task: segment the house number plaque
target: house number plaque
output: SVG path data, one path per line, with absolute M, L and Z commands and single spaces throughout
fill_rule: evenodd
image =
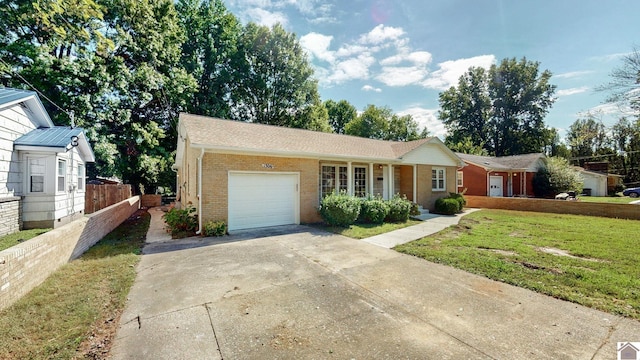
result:
M 261 165 L 263 166 L 261 167 L 268 169 L 273 169 L 276 167 L 272 164 L 265 163 Z

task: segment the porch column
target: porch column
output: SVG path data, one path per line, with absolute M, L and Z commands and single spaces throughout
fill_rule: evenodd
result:
M 369 163 L 369 169 L 368 174 L 369 172 L 368 181 L 369 185 L 368 187 L 368 191 L 370 196 L 373 196 L 374 189 L 373 186 L 374 181 L 374 177 L 373 173 L 374 165 L 373 163 Z
M 388 178 L 389 190 L 388 188 L 389 194 L 389 199 L 392 199 L 395 194 L 394 191 L 394 168 L 392 164 L 389 164 L 388 168 L 389 174 Z
M 524 193 L 525 197 L 528 197 L 526 185 L 527 185 L 526 172 L 523 172 L 522 174 L 522 178 Z
M 413 165 L 413 199 L 412 199 L 414 203 L 418 203 L 417 190 L 417 165 Z
M 354 194 L 353 179 L 353 175 L 352 162 L 348 162 L 347 165 L 347 189 L 348 195 L 352 196 Z

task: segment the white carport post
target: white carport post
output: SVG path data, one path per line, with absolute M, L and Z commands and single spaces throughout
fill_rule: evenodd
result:
M 394 193 L 394 169 L 393 164 L 389 164 L 388 167 L 388 195 L 389 193 L 388 199 L 392 199 L 395 194 Z

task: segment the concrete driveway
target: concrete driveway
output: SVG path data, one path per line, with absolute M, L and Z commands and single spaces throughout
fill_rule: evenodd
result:
M 138 276 L 131 292 L 111 354 L 114 359 L 442 359 L 456 358 L 533 359 L 616 359 L 616 342 L 640 341 L 640 323 L 534 293 L 366 243 L 303 226 L 270 229 L 275 233 L 249 232 L 229 237 L 224 241 L 197 238 L 149 244 L 138 267 Z

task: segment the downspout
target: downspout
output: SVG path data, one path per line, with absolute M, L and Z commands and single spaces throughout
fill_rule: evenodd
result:
M 201 153 L 199 158 L 198 156 L 198 187 L 197 191 L 198 201 L 198 230 L 196 231 L 196 235 L 200 235 L 202 230 L 202 160 L 205 152 L 204 148 L 201 148 Z

